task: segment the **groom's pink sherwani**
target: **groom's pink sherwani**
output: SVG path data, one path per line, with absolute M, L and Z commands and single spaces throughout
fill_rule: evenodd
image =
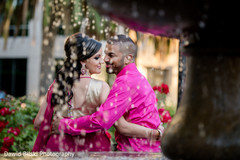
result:
M 98 111 L 90 115 L 74 119 L 63 119 L 60 121 L 59 130 L 63 129 L 65 133 L 73 135 L 79 135 L 80 132 L 85 132 L 87 133 L 94 132 L 101 129 L 108 129 L 123 115 L 127 121 L 154 129 L 158 128 L 160 121 L 156 104 L 156 97 L 154 92 L 152 88 L 148 82 L 145 78 L 137 69 L 135 63 L 132 63 L 123 68 L 123 70 L 118 74 L 107 99 L 104 104 L 101 105 Z M 116 131 L 115 135 L 118 146 L 116 147 L 121 151 L 125 151 L 160 152 L 160 142 L 158 141 L 151 144 L 148 139 L 142 138 L 134 138 L 125 136 Z

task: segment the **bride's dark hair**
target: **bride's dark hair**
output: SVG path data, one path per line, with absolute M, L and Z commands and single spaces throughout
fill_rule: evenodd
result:
M 85 60 L 91 57 L 97 53 L 101 47 L 101 43 L 87 36 L 80 33 L 75 33 L 67 38 L 65 42 L 64 48 L 66 56 L 62 69 L 57 73 L 56 78 L 54 85 L 51 101 L 52 106 L 60 104 L 61 105 L 68 103 L 72 98 L 73 94 L 71 89 L 75 80 L 80 80 L 80 77 L 82 65 L 80 62 Z

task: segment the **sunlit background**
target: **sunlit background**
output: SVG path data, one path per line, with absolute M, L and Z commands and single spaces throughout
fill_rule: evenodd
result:
M 72 1 L 66 0 L 57 0 L 53 1 L 47 0 L 37 0 L 33 1 L 23 0 L 12 0 L 10 1 L 4 1 L 0 2 L 1 8 L 0 22 L 1 26 L 0 31 L 0 90 L 4 91 L 8 94 L 18 97 L 26 95 L 30 100 L 38 101 L 40 97 L 46 93 L 47 88 L 51 83 L 55 77 L 56 72 L 61 68 L 64 58 L 64 52 L 63 48 L 65 38 L 69 35 L 76 32 L 82 32 L 102 42 L 104 47 L 106 39 L 117 34 L 127 34 L 138 44 L 138 50 L 136 63 L 139 70 L 148 80 L 152 86 L 160 85 L 164 83 L 168 85 L 170 91 L 167 100 L 168 106 L 176 107 L 178 102 L 179 59 L 179 40 L 177 39 L 156 36 L 135 31 L 113 21 L 106 17 L 101 16 L 87 4 L 85 0 Z M 101 79 L 106 81 L 111 85 L 115 78 L 112 74 L 107 76 L 104 65 L 101 75 L 94 75 L 95 78 Z
M 159 101 L 158 102 L 159 115 L 163 123 L 167 126 L 175 112 L 180 100 L 184 82 L 184 61 L 183 56 L 179 54 L 179 40 L 174 38 L 169 38 L 136 31 L 112 20 L 108 17 L 101 15 L 88 5 L 88 0 L 4 0 L 0 2 L 0 99 L 7 98 L 0 102 L 0 112 L 2 116 L 0 119 L 1 126 L 0 127 L 0 154 L 7 150 L 15 152 L 24 151 L 31 151 L 37 135 L 38 131 L 34 129 L 33 123 L 39 109 L 40 103 L 48 88 L 55 78 L 56 74 L 62 66 L 65 58 L 64 47 L 64 42 L 67 37 L 73 33 L 80 32 L 100 41 L 103 45 L 103 51 L 106 44 L 106 40 L 118 34 L 125 34 L 132 38 L 138 47 L 136 62 L 137 68 L 147 79 L 153 88 Z M 93 75 L 94 78 L 104 80 L 111 86 L 115 79 L 115 75 L 108 75 L 103 64 L 101 74 L 97 75 Z M 114 147 L 115 142 L 114 136 L 114 127 L 110 127 L 109 131 L 112 137 L 111 142 Z M 168 88 L 165 91 L 158 89 L 163 83 Z M 4 149 L 5 141 L 11 141 L 11 145 Z M 158 14 L 164 14 L 162 11 Z
M 159 85 L 163 83 L 169 84 L 170 93 L 167 102 L 172 106 L 176 107 L 178 94 L 178 77 L 179 55 L 179 40 L 173 39 L 137 32 L 110 20 L 108 17 L 101 17 L 98 13 L 88 6 L 86 1 L 82 0 L 76 1 L 45 1 L 41 0 L 29 1 L 11 0 L 1 4 L 1 17 L 0 60 L 0 89 L 11 95 L 18 97 L 26 95 L 33 100 L 38 100 L 41 95 L 46 92 L 46 88 L 55 77 L 56 72 L 60 69 L 64 59 L 64 52 L 63 48 L 65 38 L 69 35 L 75 32 L 83 32 L 102 42 L 104 47 L 106 39 L 117 34 L 127 34 L 138 44 L 138 51 L 136 63 L 139 70 L 148 80 L 152 86 Z M 111 85 L 114 80 L 114 76 L 106 75 L 104 66 L 101 75 L 94 75 L 94 77 L 107 81 Z M 53 4 L 59 6 L 54 8 Z M 48 69 L 48 73 L 44 72 Z M 70 10 L 65 9 L 70 7 Z

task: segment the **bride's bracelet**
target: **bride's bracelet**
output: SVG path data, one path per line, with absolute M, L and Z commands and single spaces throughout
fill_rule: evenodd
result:
M 158 134 L 156 139 L 159 140 L 160 140 L 161 136 L 162 138 L 163 132 L 159 129 L 156 130 L 160 133 Z
M 161 138 L 163 134 L 162 130 L 158 129 L 153 129 L 149 130 L 148 136 L 150 140 L 160 140 L 160 138 Z

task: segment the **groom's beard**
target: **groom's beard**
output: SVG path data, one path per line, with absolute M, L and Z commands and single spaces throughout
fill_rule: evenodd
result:
M 124 65 L 124 58 L 122 58 L 120 62 L 119 63 L 119 64 L 114 63 L 106 62 L 106 66 L 109 66 L 107 67 L 106 68 L 106 72 L 109 74 L 116 74 L 116 75 L 123 69 Z
M 114 74 L 113 67 L 113 66 L 111 63 L 107 63 L 106 61 L 106 72 L 109 74 Z

